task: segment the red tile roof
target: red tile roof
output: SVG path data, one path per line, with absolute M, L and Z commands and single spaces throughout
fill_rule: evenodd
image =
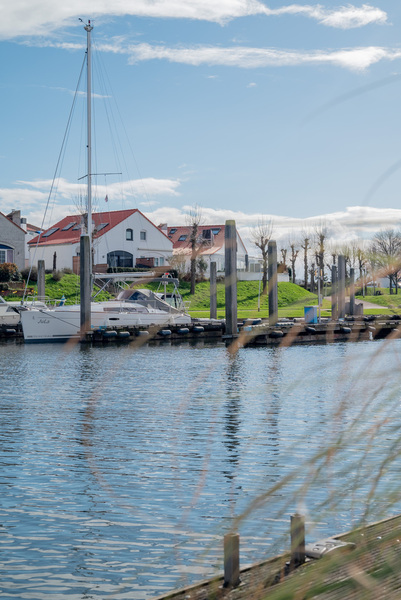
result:
M 66 217 L 43 232 L 40 237 L 39 246 L 53 245 L 58 244 L 74 244 L 79 242 L 81 233 L 81 228 L 73 230 L 75 226 L 80 226 L 83 217 L 79 214 Z M 130 210 L 111 211 L 100 213 L 95 213 L 91 216 L 96 228 L 103 224 L 107 224 L 97 234 L 96 231 L 94 237 L 97 238 L 103 235 L 133 214 L 140 211 L 137 209 L 128 209 Z M 37 236 L 27 243 L 30 245 L 36 245 L 39 236 Z M 54 228 L 58 229 L 47 238 L 45 234 Z M 65 230 L 70 223 L 75 224 Z
M 205 237 L 205 245 L 202 249 L 198 249 L 198 253 L 203 254 L 213 254 L 222 248 L 224 244 L 225 226 L 223 225 L 200 225 L 198 228 L 198 236 L 204 236 L 203 231 L 208 230 L 215 232 L 211 235 L 210 243 L 207 243 L 209 240 Z M 176 227 L 168 227 L 168 236 L 173 243 L 173 250 L 177 252 L 187 253 L 191 253 L 190 238 L 192 227 L 190 226 L 178 226 Z M 179 241 L 182 236 L 186 236 L 185 240 Z

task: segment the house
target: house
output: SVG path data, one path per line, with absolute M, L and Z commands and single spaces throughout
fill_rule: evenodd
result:
M 217 272 L 223 272 L 225 263 L 225 225 L 198 225 L 197 258 L 203 258 L 206 264 L 205 276 L 209 278 L 210 272 L 210 262 L 216 262 L 216 266 Z M 166 223 L 158 226 L 161 231 L 165 232 L 173 244 L 173 256 L 176 262 L 181 260 L 183 270 L 189 271 L 192 251 L 190 238 L 192 229 L 191 225 L 185 226 L 167 227 Z M 237 270 L 245 270 L 247 262 L 247 251 L 237 231 Z
M 137 209 L 124 210 L 96 213 L 92 214 L 93 228 L 93 250 L 94 272 L 105 272 L 108 267 L 116 267 L 129 268 L 137 266 L 142 266 L 149 268 L 168 264 L 168 259 L 172 255 L 173 247 L 171 240 Z M 35 263 L 40 259 L 45 261 L 45 269 L 57 269 L 70 268 L 79 273 L 80 238 L 85 216 L 79 215 L 69 215 L 42 233 L 29 242 L 31 259 Z
M 8 216 L 0 212 L 0 263 L 4 263 L 8 262 L 16 264 L 19 270 L 22 270 L 25 266 L 25 238 L 26 234 L 24 227 L 26 220 L 22 219 L 20 211 L 14 210 Z

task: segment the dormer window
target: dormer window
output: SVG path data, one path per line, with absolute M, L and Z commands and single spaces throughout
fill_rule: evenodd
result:
M 129 228 L 127 229 L 126 230 L 126 240 L 131 241 L 133 240 L 133 230 Z

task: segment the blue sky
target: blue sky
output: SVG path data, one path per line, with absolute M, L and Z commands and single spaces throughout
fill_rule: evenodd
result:
M 1 0 L 0 46 L 2 106 L 0 192 L 2 213 L 18 207 L 31 223 L 41 224 L 86 46 L 86 34 L 79 19 L 93 21 L 95 114 L 96 127 L 95 172 L 122 172 L 121 176 L 96 177 L 97 209 L 105 211 L 104 196 L 108 194 L 107 210 L 137 207 L 156 223 L 184 224 L 188 207 L 199 205 L 205 223 L 216 224 L 234 217 L 245 240 L 261 218 L 274 218 L 277 238 L 319 222 L 327 223 L 337 240 L 348 240 L 388 226 L 398 226 L 400 220 L 401 164 L 401 49 L 400 40 L 401 6 L 398 2 L 346 3 L 328 1 L 316 4 L 250 0 L 130 0 L 57 3 L 46 0 L 26 2 Z M 46 215 L 45 226 L 74 211 L 85 190 L 77 179 L 86 173 L 83 122 L 84 96 L 80 93 L 74 114 L 74 122 L 58 176 L 57 192 Z M 107 135 L 106 121 L 112 122 L 113 136 Z

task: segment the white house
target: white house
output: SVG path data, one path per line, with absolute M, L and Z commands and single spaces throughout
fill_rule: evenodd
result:
M 92 217 L 94 232 L 93 241 L 94 271 L 104 271 L 109 267 L 119 267 L 128 268 L 138 266 L 150 267 L 167 265 L 173 249 L 172 241 L 158 228 L 137 209 L 93 213 Z M 35 264 L 40 259 L 45 261 L 45 269 L 57 269 L 70 268 L 78 273 L 79 267 L 80 237 L 84 218 L 80 215 L 72 215 L 63 219 L 50 228 L 44 231 L 29 242 L 30 260 Z
M 198 231 L 197 256 L 203 258 L 208 266 L 204 276 L 209 277 L 210 273 L 210 262 L 216 262 L 216 266 L 217 272 L 224 272 L 225 258 L 225 225 L 198 225 Z M 192 228 L 191 226 L 168 227 L 164 224 L 159 226 L 160 230 L 166 233 L 168 237 L 173 243 L 173 257 L 181 258 L 185 269 L 189 271 L 192 250 L 191 249 L 190 237 Z M 237 270 L 245 270 L 247 259 L 247 251 L 237 231 Z
M 26 232 L 24 228 L 24 223 L 20 215 L 20 211 L 13 211 L 7 216 L 0 212 L 0 263 L 15 263 L 20 270 L 25 267 L 25 242 Z

